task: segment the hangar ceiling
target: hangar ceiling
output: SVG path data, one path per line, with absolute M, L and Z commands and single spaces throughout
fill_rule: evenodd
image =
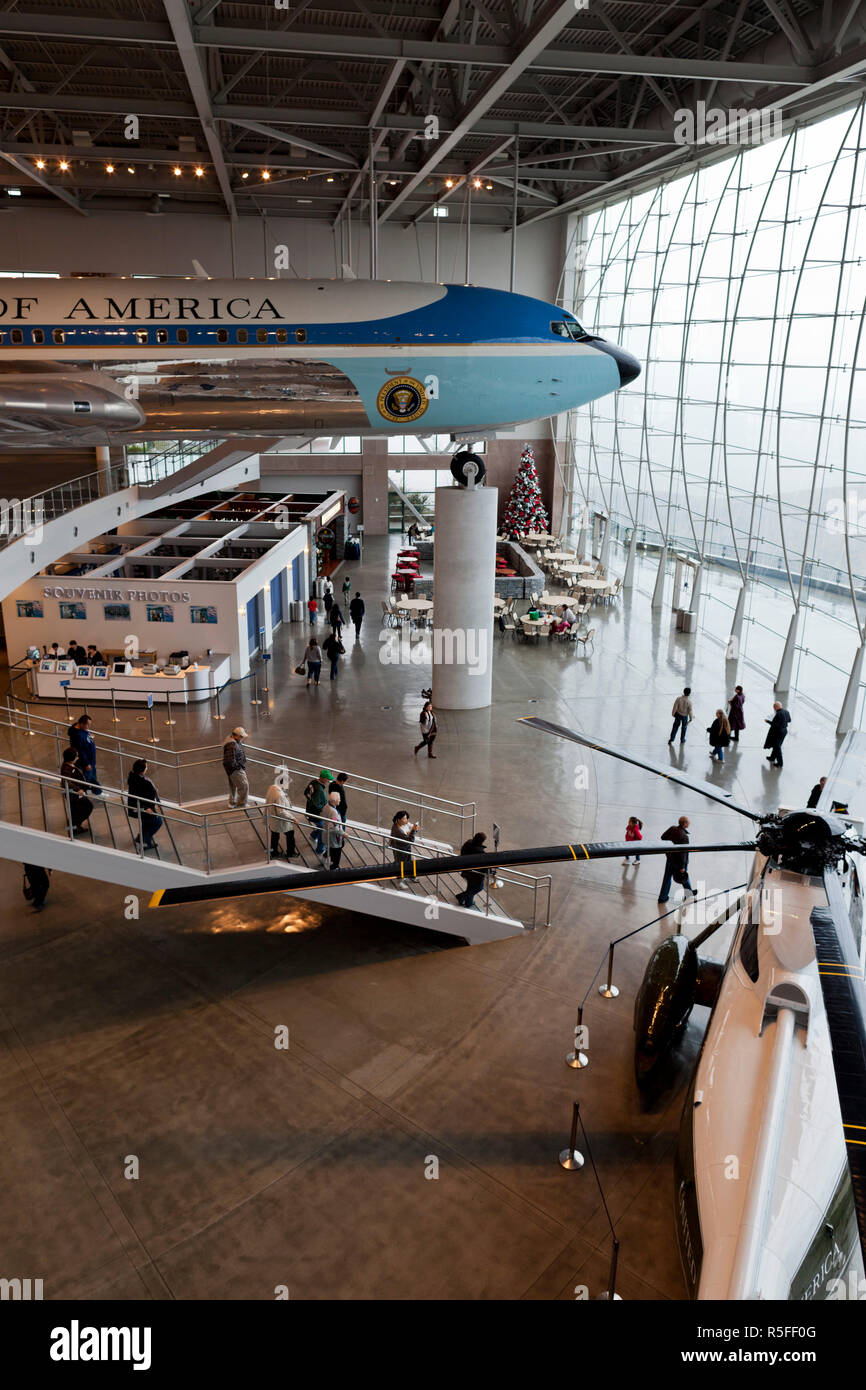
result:
M 405 225 L 431 216 L 434 204 L 472 197 L 472 222 L 509 226 L 515 211 L 520 225 L 611 199 L 707 155 L 708 148 L 676 142 L 678 113 L 703 101 L 708 109 L 779 109 L 787 125 L 856 100 L 866 85 L 866 2 L 858 0 L 710 0 L 700 5 L 643 0 L 262 0 L 71 0 L 61 3 L 0 2 L 0 207 L 20 196 L 31 207 L 69 206 L 71 214 L 116 209 L 166 214 L 207 211 L 219 216 L 296 216 L 336 223 L 348 210 L 367 216 L 372 192 L 379 221 Z

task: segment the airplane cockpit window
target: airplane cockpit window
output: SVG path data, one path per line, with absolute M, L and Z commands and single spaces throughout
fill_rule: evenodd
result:
M 558 336 L 572 340 L 576 340 L 585 337 L 586 333 L 576 319 L 568 319 L 570 320 L 553 321 L 550 325 L 552 332 Z
M 743 931 L 739 952 L 741 964 L 752 981 L 756 983 L 759 977 L 758 940 L 759 922 L 750 920 Z

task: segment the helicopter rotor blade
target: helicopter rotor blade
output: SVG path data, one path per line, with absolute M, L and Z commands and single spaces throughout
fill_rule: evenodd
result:
M 534 716 L 526 716 L 517 721 L 539 730 L 579 744 L 592 750 L 600 752 L 655 774 L 717 802 L 756 822 L 761 821 L 764 817 L 731 800 L 730 796 L 661 766 L 636 757 L 619 749 L 585 737 L 573 731 Z
M 829 869 L 823 874 L 828 906 L 814 907 L 810 919 L 815 944 L 820 983 L 828 1022 L 832 1059 L 836 1080 L 861 1248 L 866 1260 L 866 991 L 864 976 L 836 872 Z
M 453 855 L 403 861 L 332 871 L 324 869 L 237 879 L 226 879 L 189 886 L 156 890 L 149 904 L 154 907 L 276 892 L 304 892 L 313 888 L 420 878 L 469 870 L 482 870 L 558 862 L 582 862 L 638 853 L 642 856 L 684 852 L 689 853 L 751 851 L 757 848 L 756 841 L 677 845 L 669 841 L 647 842 L 616 841 L 542 847 L 466 855 Z

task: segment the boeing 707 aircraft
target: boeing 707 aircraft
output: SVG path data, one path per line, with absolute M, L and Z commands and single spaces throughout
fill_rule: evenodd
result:
M 123 443 L 138 438 L 189 438 L 215 434 L 377 434 L 459 432 L 471 435 L 551 416 L 596 399 L 637 378 L 641 366 L 628 352 L 584 330 L 574 315 L 553 304 L 522 295 L 473 286 L 344 280 L 75 279 L 18 280 L 0 301 L 0 445 L 18 447 L 64 441 L 90 445 Z

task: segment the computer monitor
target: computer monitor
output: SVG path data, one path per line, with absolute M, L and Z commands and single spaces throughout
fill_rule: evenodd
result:
M 125 660 L 117 660 L 113 662 L 112 670 L 112 674 L 116 676 L 129 674 L 131 670 L 131 664 Z

